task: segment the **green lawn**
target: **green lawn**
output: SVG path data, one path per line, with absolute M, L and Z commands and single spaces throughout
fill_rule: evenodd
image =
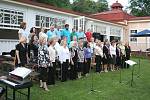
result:
M 90 92 L 91 82 L 92 79 L 91 74 L 87 77 L 73 81 L 68 81 L 63 83 L 59 82 L 56 83 L 56 86 L 49 86 L 50 91 L 49 92 L 45 92 L 43 89 L 39 88 L 39 85 L 35 83 L 31 90 L 31 100 L 150 100 L 150 64 L 149 60 L 143 59 L 141 59 L 141 73 L 139 78 L 137 78 L 138 69 L 138 65 L 135 66 L 135 71 L 134 80 L 136 84 L 135 83 L 133 87 L 130 86 L 130 84 L 127 84 L 129 80 L 130 82 L 131 76 L 131 68 L 129 69 L 124 69 L 122 72 L 122 83 L 119 83 L 119 71 L 98 74 L 94 73 L 94 89 L 100 90 L 102 92 L 98 93 L 94 93 L 88 94 Z M 133 60 L 138 62 L 138 59 L 133 59 Z

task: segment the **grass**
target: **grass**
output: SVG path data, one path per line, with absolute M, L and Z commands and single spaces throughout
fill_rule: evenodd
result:
M 134 79 L 135 83 L 132 88 L 130 85 L 131 84 L 127 84 L 131 79 L 131 68 L 122 70 L 122 83 L 119 83 L 119 71 L 112 72 L 106 73 L 96 74 L 98 73 L 93 73 L 94 81 L 94 89 L 102 91 L 99 93 L 94 92 L 90 94 L 89 95 L 92 79 L 92 72 L 88 77 L 84 77 L 84 78 L 72 81 L 70 80 L 64 83 L 57 81 L 56 86 L 49 86 L 50 91 L 48 92 L 44 91 L 43 89 L 39 88 L 39 84 L 34 84 L 34 85 L 31 89 L 31 100 L 150 100 L 150 64 L 149 60 L 145 59 L 141 59 L 141 73 L 139 78 L 137 77 L 138 71 L 138 65 L 135 66 Z M 137 62 L 138 62 L 138 59 L 136 58 L 132 59 Z

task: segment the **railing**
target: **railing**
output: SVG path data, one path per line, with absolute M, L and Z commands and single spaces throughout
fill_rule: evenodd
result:
M 14 50 L 17 43 L 18 45 L 18 40 L 8 39 L 0 39 L 0 54 L 1 56 L 2 52 L 10 52 L 13 48 Z

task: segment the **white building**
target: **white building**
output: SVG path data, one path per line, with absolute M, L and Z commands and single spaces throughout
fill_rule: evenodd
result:
M 31 27 L 41 28 L 39 27 L 44 27 L 48 29 L 52 25 L 61 25 L 62 27 L 63 28 L 66 23 L 70 25 L 70 30 L 73 28 L 79 29 L 77 28 L 82 27 L 84 30 L 85 31 L 90 28 L 94 32 L 96 32 L 102 35 L 103 38 L 107 38 L 108 40 L 116 38 L 116 37 L 122 39 L 120 40 L 124 40 L 124 25 L 116 23 L 109 22 L 107 21 L 103 21 L 99 19 L 97 19 L 88 15 L 83 14 L 68 10 L 62 9 L 63 8 L 58 8 L 44 4 L 38 3 L 31 0 L 0 0 L 0 54 L 5 51 L 5 52 L 9 52 L 10 50 L 14 49 L 16 44 L 18 43 L 18 30 L 21 22 L 23 21 L 27 23 L 27 29 L 28 33 Z

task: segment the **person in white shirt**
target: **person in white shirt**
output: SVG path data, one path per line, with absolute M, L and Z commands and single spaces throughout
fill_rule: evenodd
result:
M 125 61 L 126 59 L 125 58 L 126 54 L 125 56 L 126 52 L 125 54 L 125 46 L 124 45 L 120 40 L 118 45 L 121 51 L 121 67 L 123 68 L 127 67 L 125 65 Z
M 61 51 L 61 47 L 58 41 L 60 40 L 58 39 L 60 38 L 56 37 L 55 38 L 56 43 L 55 43 L 54 47 L 56 50 L 56 58 L 59 59 L 59 56 Z
M 74 43 L 78 44 L 77 39 L 77 37 L 75 36 L 73 36 L 73 39 L 70 43 L 69 48 L 71 48 L 72 47 Z M 78 45 L 77 44 L 77 46 L 78 46 Z
M 102 70 L 102 64 L 103 52 L 103 48 L 100 40 L 98 40 L 95 48 L 94 51 L 96 58 L 95 57 L 96 65 L 96 72 L 100 73 Z
M 55 63 L 56 59 L 56 48 L 55 50 L 54 46 L 56 43 L 55 38 L 51 38 L 51 40 L 49 40 L 49 47 L 48 47 L 50 62 L 51 62 L 49 67 L 48 76 L 48 83 L 47 81 L 48 85 L 54 85 L 55 83 L 55 79 L 56 65 L 56 61 Z
M 96 46 L 96 41 L 95 43 L 96 39 L 94 42 L 94 37 L 92 37 L 91 40 L 90 44 L 92 56 L 91 63 L 94 64 L 95 63 L 95 59 L 94 50 Z
M 116 43 L 114 39 L 111 43 L 110 48 L 110 52 L 111 60 L 110 64 L 111 68 L 111 71 L 114 71 L 115 70 L 116 60 Z
M 48 36 L 45 34 L 45 28 L 43 27 L 40 30 L 41 30 L 39 34 L 39 39 L 44 37 L 46 39 L 46 42 L 47 42 Z M 46 44 L 47 44 L 47 43 Z
M 91 38 L 90 46 L 92 50 L 92 53 L 94 53 L 94 50 L 96 46 L 96 44 L 94 40 L 94 37 Z
M 59 54 L 59 59 L 61 63 L 62 67 L 61 65 L 62 77 L 61 81 L 63 81 L 61 82 L 67 81 L 67 75 L 70 61 L 70 55 L 69 48 L 67 46 L 67 41 L 63 40 L 61 42 L 62 47 L 61 45 L 61 47 L 60 56 Z
M 21 22 L 19 32 L 18 30 L 18 35 L 19 39 L 19 41 L 22 36 L 26 37 L 26 39 L 28 39 L 28 35 L 29 35 L 26 30 L 26 22 Z M 28 40 L 27 41 L 28 43 Z

